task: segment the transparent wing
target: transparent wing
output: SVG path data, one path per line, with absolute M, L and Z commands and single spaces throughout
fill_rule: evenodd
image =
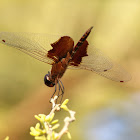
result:
M 61 37 L 59 36 L 43 34 L 29 33 L 19 33 L 5 32 L 1 32 L 0 35 L 0 42 L 11 47 L 13 47 L 33 57 L 41 61 L 46 63 L 50 64 L 54 63 L 52 62 L 54 61 L 47 57 L 47 51 L 51 49 L 51 45 L 49 44 L 53 43 Z
M 130 80 L 131 80 L 131 75 L 121 66 L 119 64 L 113 63 L 113 65 L 112 69 L 106 70 L 108 71 L 100 72 L 95 72 L 98 74 L 105 77 L 114 81 L 121 82 L 126 82 Z
M 95 72 L 100 75 L 112 80 L 120 82 L 125 82 L 130 80 L 131 79 L 131 75 L 123 69 L 120 65 L 113 62 L 110 58 L 106 56 L 98 49 L 91 45 L 89 45 L 88 48 L 89 49 L 88 52 L 88 56 L 82 58 L 82 62 L 79 66 L 75 67 L 70 66 L 70 69 L 84 69 L 89 70 Z
M 113 64 L 111 60 L 106 56 L 98 49 L 93 46 L 89 45 L 88 44 L 88 48 L 87 52 L 88 56 L 83 57 L 82 60 L 82 61 L 78 67 L 72 67 L 70 68 L 86 69 L 97 72 L 103 72 L 103 71 L 111 69 L 113 66 Z

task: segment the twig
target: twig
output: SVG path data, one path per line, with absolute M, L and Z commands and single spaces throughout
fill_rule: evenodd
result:
M 62 129 L 58 134 L 59 136 L 58 140 L 60 140 L 61 137 L 66 133 L 68 133 L 68 126 L 69 126 L 71 122 L 75 121 L 75 114 L 76 112 L 69 110 L 70 116 L 72 117 L 67 117 L 64 119 L 64 123 L 65 123 L 63 128 Z

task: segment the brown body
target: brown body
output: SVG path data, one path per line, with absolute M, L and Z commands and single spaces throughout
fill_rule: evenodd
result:
M 47 56 L 54 60 L 55 62 L 52 66 L 51 72 L 47 78 L 47 80 L 48 80 L 52 83 L 51 86 L 56 84 L 58 80 L 62 77 L 66 70 L 68 66 L 68 65 L 72 65 L 77 66 L 81 63 L 82 57 L 87 56 L 87 51 L 88 41 L 87 43 L 86 39 L 91 31 L 91 29 L 94 27 L 90 27 L 92 28 L 88 29 L 75 46 L 74 48 L 74 43 L 73 39 L 67 36 L 64 36 L 59 39 L 59 40 L 52 44 L 50 45 L 54 48 L 48 52 Z
M 50 81 L 54 83 L 56 79 L 57 80 L 60 79 L 62 77 L 66 70 L 68 66 L 69 62 L 69 61 L 71 58 L 70 54 L 68 51 L 66 58 L 62 58 L 62 60 L 57 63 L 54 63 L 52 66 L 51 73 L 51 77 Z

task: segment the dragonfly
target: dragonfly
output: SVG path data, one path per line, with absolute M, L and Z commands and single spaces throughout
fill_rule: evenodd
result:
M 54 93 L 53 93 L 51 98 L 57 93 L 58 97 L 61 96 L 61 100 L 62 100 L 64 92 L 64 86 L 62 82 L 61 83 L 61 79 L 67 69 L 67 68 L 74 69 L 83 69 L 88 70 L 94 72 L 111 80 L 119 82 L 126 82 L 130 80 L 131 79 L 131 75 L 122 67 L 118 64 L 113 62 L 110 58 L 105 55 L 98 49 L 92 45 L 88 43 L 87 39 L 93 27 L 90 27 L 83 35 L 80 39 L 77 44 L 74 44 L 74 40 L 69 36 L 58 36 L 45 34 L 31 33 L 23 33 L 5 32 L 1 32 L 0 35 L 0 43 L 2 43 L 6 45 L 17 49 L 37 59 L 38 60 L 48 64 L 52 65 L 52 67 L 50 71 L 45 75 L 44 80 L 45 85 L 49 87 L 55 87 Z

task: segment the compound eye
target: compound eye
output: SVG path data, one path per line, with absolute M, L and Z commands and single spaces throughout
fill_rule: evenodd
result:
M 47 85 L 49 87 L 53 87 L 55 84 L 50 81 L 49 76 L 47 73 L 44 78 L 44 82 L 46 86 Z

